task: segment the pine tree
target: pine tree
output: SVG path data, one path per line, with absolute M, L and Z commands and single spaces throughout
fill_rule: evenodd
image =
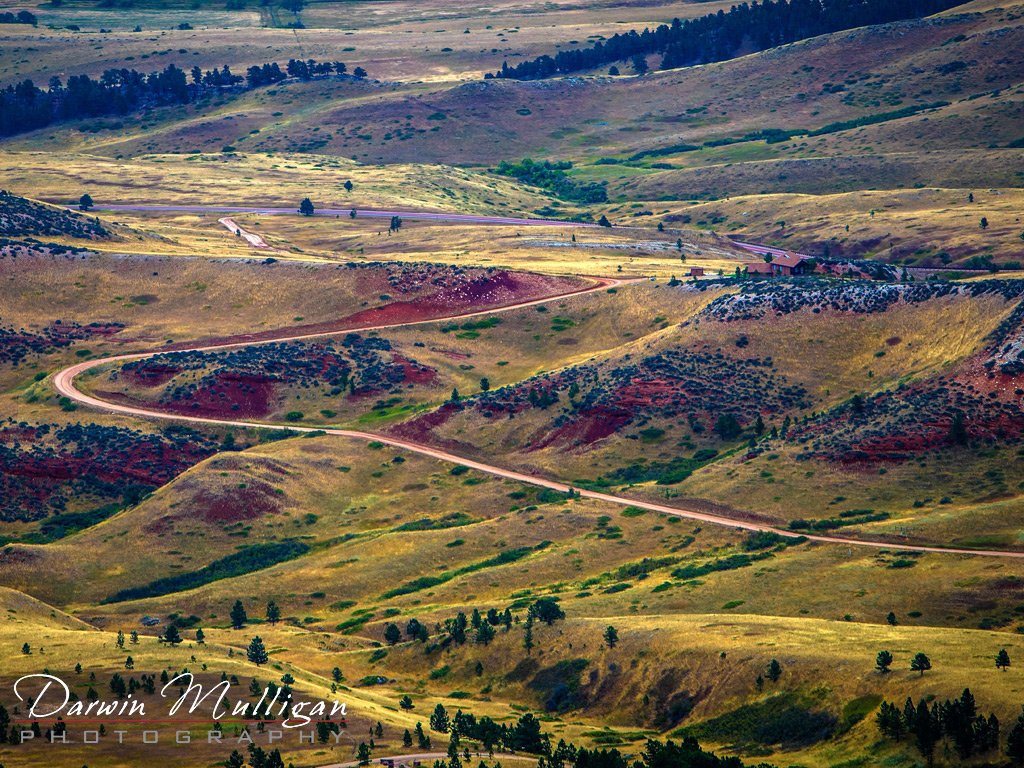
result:
M 412 698 L 408 695 L 404 695 L 399 702 L 401 709 L 406 710 L 411 710 L 414 706 Z
M 995 660 L 995 664 L 997 668 L 1001 669 L 1005 672 L 1008 667 L 1011 666 L 1011 661 L 1008 653 L 1005 649 L 1001 649 L 998 653 Z
M 306 197 L 301 200 L 298 212 L 304 216 L 312 216 L 316 210 L 310 198 Z
M 170 645 L 175 646 L 181 643 L 183 639 L 176 625 L 172 623 L 168 626 L 163 635 L 162 640 Z
M 413 743 L 412 735 L 408 729 L 405 729 L 403 736 L 403 746 L 407 748 L 411 747 Z
M 116 646 L 120 649 L 124 649 L 125 640 L 125 636 L 123 631 L 119 630 L 116 637 Z
M 247 614 L 241 600 L 236 600 L 230 612 L 230 616 L 231 624 L 234 629 L 241 629 L 247 623 Z
M 780 663 L 776 659 L 772 659 L 767 668 L 767 676 L 769 680 L 774 683 L 780 679 L 782 672 L 782 668 Z
M 80 210 L 84 211 L 88 211 L 94 207 L 94 202 L 90 195 L 87 193 L 81 196 L 79 202 L 79 206 Z
M 255 664 L 259 667 L 269 661 L 269 656 L 262 640 L 260 636 L 254 636 L 251 640 L 247 649 L 247 660 Z
M 611 625 L 606 627 L 603 635 L 604 641 L 609 649 L 613 649 L 618 641 L 618 633 L 615 627 Z
M 354 187 L 354 186 L 351 180 L 347 180 L 344 184 L 344 187 L 347 192 L 352 192 Z
M 199 644 L 205 644 L 205 633 L 202 628 L 196 630 L 195 640 Z
M 280 619 L 281 612 L 275 601 L 269 601 L 266 608 L 266 617 L 273 627 Z
M 913 731 L 916 739 L 918 749 L 930 767 L 933 763 L 935 746 L 941 735 L 933 716 L 929 711 L 927 703 L 922 699 L 919 703 L 915 714 Z
M 496 634 L 494 628 L 490 623 L 485 621 L 480 623 L 475 636 L 475 642 L 487 646 L 494 638 Z
M 879 651 L 876 657 L 876 667 L 881 674 L 885 674 L 891 672 L 890 668 L 893 662 L 893 656 L 888 650 L 882 650 L 884 651 Z
M 429 737 L 425 734 L 421 723 L 417 721 L 415 728 L 415 734 L 417 738 L 417 744 L 420 749 L 429 749 L 431 745 Z
M 371 759 L 370 747 L 365 742 L 361 742 L 358 747 L 357 752 L 357 759 L 359 764 L 364 766 L 369 764 Z
M 1013 763 L 1019 766 L 1024 765 L 1024 708 L 1022 708 L 1022 712 L 1018 717 L 1015 724 L 1011 729 L 1007 737 L 1006 753 Z
M 448 733 L 450 729 L 450 722 L 446 710 L 442 704 L 438 703 L 430 718 L 430 728 L 435 731 L 443 733 Z
M 384 631 L 384 638 L 389 645 L 394 645 L 401 640 L 402 634 L 397 624 L 392 623 L 388 623 Z
M 533 635 L 533 618 L 529 614 L 525 623 L 525 628 L 523 641 L 523 645 L 528 655 L 530 654 L 534 646 Z
M 911 661 L 910 668 L 913 671 L 918 671 L 922 677 L 924 672 L 932 668 L 930 660 L 928 656 L 922 652 L 918 652 Z

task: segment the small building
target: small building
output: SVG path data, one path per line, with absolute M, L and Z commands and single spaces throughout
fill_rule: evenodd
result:
M 799 254 L 787 253 L 783 255 L 777 255 L 767 264 L 771 267 L 773 275 L 780 276 L 785 276 L 804 275 L 813 271 L 813 267 L 808 258 Z
M 691 267 L 689 274 L 690 277 L 703 277 L 705 273 L 703 267 Z
M 775 276 L 797 276 L 809 274 L 814 271 L 813 262 L 807 257 L 799 254 L 789 253 L 774 255 L 769 262 L 754 262 L 746 265 L 745 271 L 748 276 L 770 277 Z

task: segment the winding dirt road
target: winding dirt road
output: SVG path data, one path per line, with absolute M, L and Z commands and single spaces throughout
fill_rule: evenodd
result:
M 726 516 L 600 492 L 576 488 L 560 481 L 503 468 L 471 459 L 425 444 L 397 437 L 353 430 L 229 420 L 181 415 L 105 401 L 81 391 L 75 385 L 75 378 L 89 370 L 104 365 L 142 359 L 161 354 L 163 350 L 147 352 L 84 361 L 60 371 L 54 376 L 53 383 L 59 393 L 83 405 L 108 412 L 146 418 L 240 428 L 286 430 L 297 433 L 317 432 L 359 440 L 374 441 L 480 471 L 494 476 L 563 492 L 573 491 L 582 497 L 622 506 L 630 506 L 701 522 L 754 532 L 770 532 L 789 539 L 803 538 L 809 541 L 853 547 L 1017 559 L 1024 559 L 1024 552 L 913 545 L 821 535 L 806 535 L 760 523 L 733 519 Z M 211 351 L 252 345 L 319 338 L 351 332 L 361 332 L 442 322 L 469 317 L 498 313 L 559 300 L 567 296 L 603 290 L 638 281 L 601 278 L 591 287 L 538 299 L 515 303 L 496 308 L 425 320 L 348 328 L 341 331 L 301 334 L 264 340 L 221 343 L 180 348 L 174 351 Z

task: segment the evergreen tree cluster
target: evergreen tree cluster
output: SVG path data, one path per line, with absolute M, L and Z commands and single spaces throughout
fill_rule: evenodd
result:
M 157 72 L 147 74 L 131 69 L 108 69 L 96 80 L 87 75 L 71 75 L 66 84 L 58 77 L 51 78 L 46 89 L 39 88 L 30 78 L 0 90 L 0 136 L 7 136 L 44 127 L 58 121 L 125 114 L 144 107 L 194 103 L 213 93 L 228 89 L 255 88 L 279 82 L 290 76 L 304 81 L 318 75 L 347 74 L 345 63 L 290 60 L 284 72 L 276 62 L 249 68 L 245 77 L 232 73 L 227 65 L 204 72 L 197 67 L 191 69 L 191 83 L 185 71 L 172 64 Z M 366 71 L 357 66 L 352 75 L 358 78 L 366 77 Z
M 33 26 L 37 26 L 37 17 L 29 11 L 25 10 L 21 10 L 16 12 L 7 11 L 0 13 L 0 24 L 28 24 Z
M 451 743 L 458 745 L 462 739 L 479 742 L 488 753 L 498 750 L 521 751 L 536 754 L 552 754 L 549 735 L 542 730 L 540 721 L 531 713 L 524 714 L 514 723 L 498 723 L 486 715 L 478 719 L 473 713 L 463 713 L 461 709 L 456 712 L 454 716 L 449 716 L 443 705 L 438 704 L 431 716 L 430 723 L 432 730 L 448 734 Z
M 752 49 L 763 50 L 819 35 L 857 27 L 928 16 L 962 4 L 962 0 L 853 0 L 849 2 L 826 2 L 818 0 L 765 0 L 763 2 L 741 3 L 732 7 L 728 13 L 723 11 L 684 21 L 677 18 L 656 28 L 617 34 L 590 47 L 563 51 L 510 66 L 505 62 L 500 71 L 488 77 L 520 79 L 538 79 L 592 69 L 616 62 L 631 60 L 637 73 L 643 75 L 646 65 L 637 66 L 640 59 L 651 54 L 661 54 L 661 69 L 668 69 L 725 60 Z
M 965 688 L 960 698 L 943 702 L 935 702 L 931 708 L 923 698 L 916 706 L 909 697 L 901 710 L 895 703 L 883 702 L 877 715 L 877 724 L 882 734 L 891 739 L 898 741 L 905 735 L 912 736 L 922 757 L 931 762 L 937 745 L 944 737 L 950 741 L 959 757 L 963 760 L 995 750 L 999 745 L 999 723 L 995 715 L 984 716 L 978 712 L 975 700 L 969 689 Z

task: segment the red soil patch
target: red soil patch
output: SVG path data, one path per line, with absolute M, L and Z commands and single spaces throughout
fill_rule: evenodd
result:
M 550 432 L 538 443 L 531 445 L 530 452 L 552 446 L 578 447 L 589 445 L 612 435 L 631 421 L 633 417 L 630 412 L 601 409 L 582 413 L 574 420 L 561 426 Z
M 437 380 L 437 372 L 433 369 L 422 365 L 397 354 L 392 354 L 392 358 L 391 362 L 402 367 L 404 374 L 404 383 L 424 385 L 434 384 Z
M 234 487 L 214 490 L 200 489 L 188 504 L 188 511 L 180 516 L 200 520 L 209 523 L 228 523 L 255 519 L 266 515 L 279 513 L 282 507 L 279 494 L 267 483 L 257 480 L 248 480 L 244 488 Z
M 275 402 L 275 383 L 264 377 L 223 371 L 215 374 L 216 380 L 214 384 L 198 390 L 191 399 L 156 403 L 134 398 L 123 393 L 97 391 L 97 396 L 103 399 L 143 408 L 152 408 L 188 416 L 198 416 L 221 419 L 264 418 L 272 412 L 271 403 Z

